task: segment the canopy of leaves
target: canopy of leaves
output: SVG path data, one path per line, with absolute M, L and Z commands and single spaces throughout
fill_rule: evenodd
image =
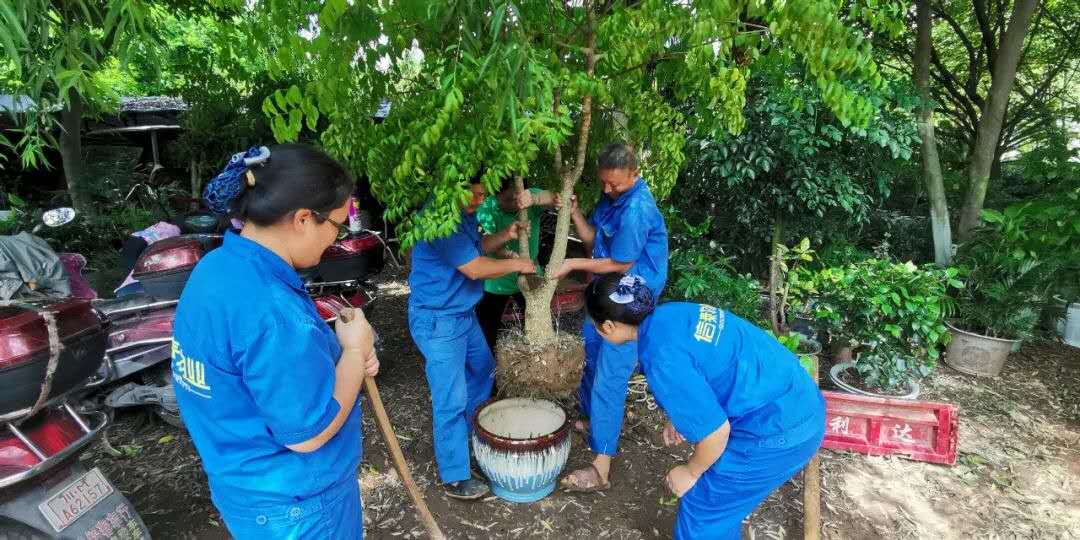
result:
M 844 125 L 865 125 L 874 114 L 874 103 L 845 80 L 859 79 L 870 89 L 882 85 L 867 39 L 839 18 L 835 2 L 820 0 L 778 3 L 755 1 L 531 1 L 463 0 L 447 2 L 408 0 L 391 3 L 332 0 L 266 5 L 263 26 L 279 44 L 269 66 L 275 77 L 313 61 L 311 82 L 282 89 L 263 104 L 279 140 L 290 140 L 324 120 L 322 145 L 370 177 L 376 194 L 387 206 L 387 218 L 400 221 L 403 244 L 447 234 L 455 228 L 468 195 L 468 180 L 479 173 L 490 190 L 509 174 L 550 180 L 556 150 L 574 143 L 583 96 L 592 95 L 597 127 L 631 141 L 641 149 L 645 174 L 658 196 L 670 191 L 683 160 L 686 115 L 670 103 L 691 103 L 694 117 L 734 133 L 743 129 L 744 91 L 753 65 L 763 51 L 780 47 L 803 59 L 807 79 L 817 86 L 822 101 Z M 893 29 L 900 12 L 891 2 L 855 1 L 848 14 L 881 31 Z M 386 122 L 372 123 L 370 116 L 385 100 L 393 105 Z M 586 60 L 594 50 L 597 61 L 594 75 L 588 76 Z M 598 146 L 609 141 L 591 136 Z
M 967 151 L 974 143 L 981 114 L 991 87 L 994 61 L 1014 3 L 1007 0 L 933 0 L 930 7 L 935 21 L 932 39 L 931 66 L 931 93 L 943 115 L 941 135 L 955 142 L 958 152 L 945 152 L 961 161 L 967 159 Z M 998 148 L 998 155 L 1038 142 L 1051 126 L 1066 118 L 1076 119 L 1080 113 L 1080 79 L 1080 3 L 1075 0 L 1052 0 L 1040 2 L 1024 45 Z M 911 75 L 915 32 L 906 32 L 881 41 L 890 57 L 886 63 L 905 75 Z
M 715 216 L 718 227 L 730 244 L 761 250 L 768 245 L 772 223 L 778 218 L 789 224 L 805 221 L 813 224 L 813 235 L 820 236 L 827 227 L 821 223 L 858 224 L 866 221 L 870 209 L 889 193 L 893 171 L 883 163 L 908 160 L 918 140 L 911 112 L 916 101 L 905 82 L 886 84 L 876 90 L 863 86 L 859 89 L 873 105 L 873 114 L 863 126 L 847 126 L 824 105 L 819 90 L 809 81 L 803 68 L 790 57 L 771 55 L 751 80 L 744 116 L 748 127 L 736 136 L 700 128 L 690 141 L 688 166 L 679 180 L 677 201 L 694 201 L 684 209 L 688 214 L 703 209 Z
M 155 19 L 166 11 L 178 15 L 221 14 L 215 6 L 195 0 L 0 0 L 0 41 L 4 54 L 0 61 L 0 91 L 28 98 L 36 105 L 28 111 L 16 114 L 15 121 L 22 131 L 17 150 L 25 167 L 35 167 L 44 163 L 44 149 L 58 145 L 53 134 L 58 127 L 55 111 L 66 106 L 74 95 L 87 106 L 86 113 L 93 114 L 107 110 L 117 102 L 121 88 L 138 89 L 136 81 L 125 69 L 134 51 L 151 49 L 156 47 L 158 26 Z

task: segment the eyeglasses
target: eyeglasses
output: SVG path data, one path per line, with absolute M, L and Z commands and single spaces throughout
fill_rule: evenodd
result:
M 338 229 L 337 238 L 339 240 L 346 238 L 351 232 L 347 226 L 332 219 L 329 216 L 317 211 L 311 210 L 312 214 L 316 216 L 317 218 L 330 223 Z

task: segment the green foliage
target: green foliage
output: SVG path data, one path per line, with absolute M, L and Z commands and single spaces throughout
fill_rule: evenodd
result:
M 816 266 L 820 268 L 839 267 L 859 262 L 868 259 L 873 258 L 873 254 L 856 246 L 856 245 L 845 240 L 840 240 L 827 244 L 818 250 Z
M 869 259 L 837 267 L 831 267 L 815 271 L 803 270 L 792 277 L 796 308 L 807 313 L 823 325 L 831 340 L 865 350 L 856 364 L 861 372 L 871 374 L 867 382 L 883 388 L 892 388 L 907 381 L 910 377 L 929 374 L 949 336 L 945 323 L 956 309 L 948 290 L 963 287 L 958 269 L 943 269 L 929 265 L 920 268 L 911 263 L 897 263 L 876 259 Z M 900 364 L 896 362 L 899 352 L 906 360 Z
M 1012 205 L 1003 211 L 985 210 L 982 217 L 986 225 L 976 232 L 971 240 L 960 246 L 955 262 L 967 271 L 967 285 L 959 294 L 959 322 L 965 329 L 993 337 L 1013 339 L 1026 339 L 1032 336 L 1041 312 L 1048 302 L 1052 291 L 1058 287 L 1075 286 L 1077 271 L 1080 266 L 1080 188 L 1044 198 L 1036 201 Z
M 581 131 L 586 96 L 592 97 L 593 128 L 633 142 L 642 150 L 644 175 L 660 198 L 670 191 L 681 165 L 686 116 L 669 103 L 689 103 L 695 117 L 715 128 L 735 132 L 743 129 L 744 90 L 755 61 L 767 50 L 781 48 L 803 60 L 808 80 L 819 89 L 822 101 L 844 124 L 865 125 L 873 113 L 873 102 L 846 82 L 859 79 L 872 88 L 882 85 L 867 39 L 848 24 L 859 19 L 881 32 L 895 31 L 902 15 L 899 6 L 875 1 L 856 2 L 842 19 L 833 1 L 811 0 L 776 4 L 648 1 L 631 3 L 462 1 L 453 3 L 408 1 L 391 3 L 302 1 L 305 9 L 271 3 L 257 6 L 266 36 L 278 45 L 268 68 L 273 77 L 311 63 L 312 77 L 303 84 L 284 84 L 262 107 L 280 141 L 295 138 L 300 127 L 326 121 L 320 140 L 328 150 L 371 178 L 374 192 L 387 207 L 387 219 L 400 221 L 399 235 L 405 245 L 451 233 L 467 200 L 468 180 L 484 166 L 483 181 L 490 190 L 502 177 L 520 173 L 535 183 L 560 184 L 576 175 L 552 179 L 556 151 L 578 171 L 585 165 L 574 150 Z M 369 116 L 386 99 L 394 106 L 384 123 L 371 123 Z M 306 13 L 317 13 L 318 25 L 310 40 L 297 36 L 294 29 L 312 27 Z M 583 159 L 587 162 L 599 146 L 611 140 L 591 135 Z M 594 74 L 587 72 L 591 38 L 598 56 Z
M 880 164 L 908 160 L 918 140 L 911 112 L 914 102 L 905 83 L 891 83 L 879 88 L 855 86 L 866 92 L 875 112 L 863 126 L 848 126 L 830 112 L 801 64 L 781 54 L 773 54 L 762 61 L 747 90 L 746 129 L 735 137 L 701 126 L 688 144 L 688 166 L 680 177 L 676 197 L 681 211 L 694 212 L 695 205 L 716 216 L 717 234 L 724 245 L 738 246 L 747 258 L 763 259 L 771 242 L 772 224 L 779 218 L 790 232 L 786 239 L 806 234 L 824 242 L 851 234 L 853 228 L 868 221 L 871 208 L 889 194 L 895 170 Z
M 905 350 L 887 344 L 862 351 L 855 361 L 855 368 L 865 383 L 869 386 L 886 390 L 901 389 L 918 374 L 924 377 L 932 372 L 934 362 L 919 363 L 911 358 Z
M 760 326 L 765 326 L 763 301 L 760 284 L 750 276 L 736 274 L 727 259 L 709 255 L 702 250 L 691 249 L 677 252 L 673 255 L 669 263 L 670 273 L 670 284 L 667 288 L 668 293 L 673 299 L 714 305 L 737 315 Z
M 16 117 L 24 135 L 16 148 L 24 167 L 31 168 L 44 163 L 44 150 L 57 144 L 52 133 L 57 126 L 52 108 L 66 105 L 74 94 L 89 105 L 89 113 L 108 108 L 110 102 L 115 102 L 109 73 L 111 57 L 125 59 L 134 41 L 148 37 L 146 18 L 148 9 L 146 3 L 138 0 L 109 0 L 104 2 L 81 0 L 59 2 L 52 0 L 0 0 L 0 40 L 11 70 L 7 91 L 13 94 L 27 96 L 36 104 L 35 108 Z

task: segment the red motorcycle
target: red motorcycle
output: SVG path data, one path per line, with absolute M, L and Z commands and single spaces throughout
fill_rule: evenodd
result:
M 208 253 L 222 244 L 221 235 L 198 234 L 178 236 L 153 243 L 139 256 L 132 276 L 144 286 L 145 293 L 117 299 L 95 301 L 94 306 L 109 323 L 104 365 L 97 374 L 96 383 L 104 386 L 125 379 L 129 381 L 109 392 L 102 403 L 109 408 L 150 406 L 164 421 L 182 428 L 171 376 L 172 335 L 176 304 L 195 265 Z M 366 280 L 383 269 L 385 247 L 377 233 L 363 232 L 336 242 L 325 252 L 319 265 L 300 273 L 321 316 L 329 324 L 334 322 L 342 309 L 349 306 L 363 309 L 369 315 L 374 308 L 375 290 Z
M 96 467 L 87 471 L 78 458 L 108 425 L 109 417 L 103 412 L 79 412 L 74 395 L 92 386 L 91 377 L 102 367 L 106 346 L 106 323 L 85 299 L 46 297 L 35 284 L 36 276 L 25 276 L 29 291 L 0 305 L 0 415 L 0 540 L 55 538 L 149 538 L 149 532 L 130 503 Z M 35 273 L 31 267 L 23 268 L 29 274 Z M 51 226 L 49 214 L 44 219 Z

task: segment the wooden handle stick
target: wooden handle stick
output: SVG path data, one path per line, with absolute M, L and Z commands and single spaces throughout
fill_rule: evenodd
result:
M 820 482 L 821 484 L 819 453 L 815 454 L 804 470 L 804 540 L 816 540 L 820 539 L 821 522 L 820 517 L 821 505 Z M 814 359 L 813 378 L 816 384 L 818 381 L 818 372 L 819 360 L 816 356 Z
M 376 383 L 372 377 L 365 377 L 364 386 L 372 405 L 380 431 L 390 450 L 394 464 L 431 538 L 437 540 L 445 540 L 446 537 L 440 529 L 425 502 L 423 496 L 414 481 L 399 445 L 396 437 L 384 408 Z
M 377 386 L 373 377 L 365 376 L 364 387 L 373 408 L 380 431 L 389 448 L 395 468 L 398 472 L 415 506 L 426 529 L 433 540 L 445 540 L 446 537 L 437 524 L 412 476 L 386 412 Z M 357 310 L 343 310 L 339 315 L 345 323 L 350 322 Z

